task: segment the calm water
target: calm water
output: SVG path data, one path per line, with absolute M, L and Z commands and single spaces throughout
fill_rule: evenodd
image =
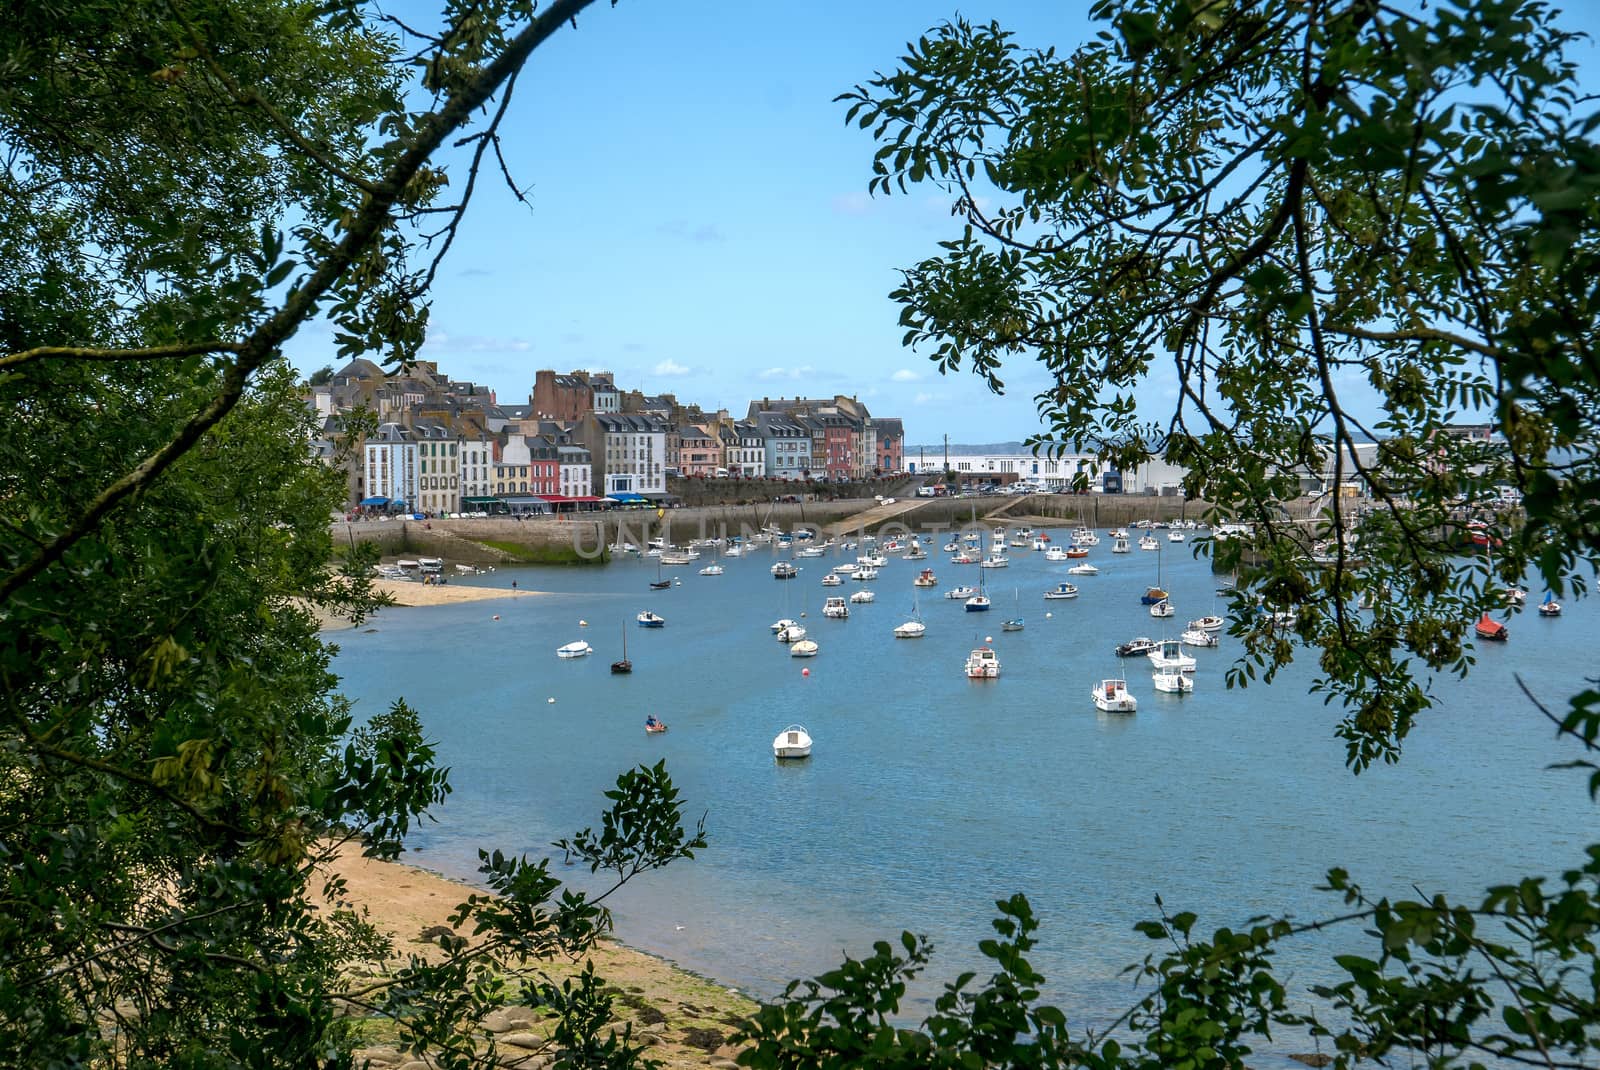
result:
M 1565 868 L 1594 834 L 1582 777 L 1545 766 L 1573 756 L 1518 691 L 1514 673 L 1558 711 L 1593 671 L 1594 607 L 1569 602 L 1561 619 L 1518 616 L 1508 645 L 1486 647 L 1470 681 L 1436 681 L 1440 703 L 1414 733 L 1401 764 L 1351 776 L 1332 732 L 1339 715 L 1306 691 L 1312 665 L 1298 663 L 1271 685 L 1225 690 L 1231 646 L 1197 651 L 1196 693 L 1180 697 L 1154 693 L 1143 658 L 1119 662 L 1110 647 L 1135 635 L 1175 635 L 1183 620 L 1221 610 L 1210 569 L 1184 546 L 1112 556 L 1104 532 L 1076 601 L 1042 600 L 1070 564 L 1015 550 L 1010 569 L 984 571 L 995 610 L 971 615 L 942 591 L 980 576 L 936 549 L 926 563 L 891 559 L 876 582 L 822 589 L 820 577 L 843 558 L 801 559 L 798 580 L 772 580 L 770 551 L 725 562 L 725 576 L 699 577 L 700 562 L 666 569 L 682 586 L 653 592 L 654 562 L 621 561 L 599 569 L 508 569 L 470 582 L 554 591 L 549 597 L 384 612 L 372 632 L 337 634 L 345 692 L 368 714 L 403 696 L 419 710 L 453 776 L 454 795 L 413 839 L 415 862 L 470 879 L 479 846 L 545 855 L 551 841 L 598 822 L 603 792 L 624 768 L 665 758 L 692 817 L 705 813 L 709 850 L 626 888 L 615 905 L 621 938 L 761 997 L 907 928 L 933 936 L 938 954 L 915 1006 L 976 958 L 997 898 L 1024 891 L 1045 925 L 1034 962 L 1075 1025 L 1102 1023 L 1127 1005 L 1132 990 L 1118 971 L 1152 949 L 1130 926 L 1154 915 L 1153 897 L 1200 914 L 1202 931 L 1262 913 L 1331 914 L 1339 903 L 1314 889 L 1329 865 L 1343 865 L 1369 889 L 1410 896 L 1412 886 L 1467 895 L 1496 880 Z M 1141 706 L 1134 717 L 1098 714 L 1089 688 L 1122 667 Z M 895 641 L 890 630 L 913 609 L 913 575 L 932 565 L 941 586 L 920 601 L 927 637 Z M 770 633 L 771 621 L 803 612 L 820 656 L 796 660 Z M 797 720 L 816 738 L 808 763 L 774 763 L 771 738 Z M 968 681 L 961 672 L 966 653 L 990 634 L 1004 666 L 1000 680 Z M 1161 568 L 1179 615 L 1156 622 L 1137 599 Z M 867 586 L 878 596 L 842 622 L 821 617 L 823 598 Z M 1329 944 L 1305 943 L 1287 954 L 1298 984 L 1318 979 Z M 589 659 L 558 661 L 556 647 L 582 637 L 597 648 Z M 637 629 L 633 616 L 647 606 L 667 618 L 664 630 Z M 633 675 L 610 676 L 625 627 Z M 641 723 L 652 712 L 669 722 L 668 734 L 647 737 Z M 1002 634 L 1001 620 L 1021 612 L 1027 630 Z

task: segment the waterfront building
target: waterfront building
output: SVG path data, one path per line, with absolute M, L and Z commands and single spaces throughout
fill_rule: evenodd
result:
M 875 458 L 874 466 L 879 473 L 890 474 L 905 472 L 903 423 L 899 418 L 872 418 L 868 421 L 874 429 L 873 451 Z
M 591 456 L 586 448 L 573 444 L 562 444 L 557 446 L 559 465 L 559 494 L 571 498 L 584 498 L 592 495 L 592 479 Z
M 559 456 L 555 444 L 543 436 L 512 432 L 507 434 L 495 466 L 495 495 L 500 496 L 517 494 L 535 495 L 559 493 Z
M 413 507 L 418 499 L 416 444 L 405 427 L 395 423 L 380 424 L 363 445 L 364 496 L 359 504 L 372 503 L 367 507 L 399 510 Z
M 720 438 L 704 427 L 696 425 L 685 425 L 678 429 L 679 443 L 679 462 L 676 466 L 683 476 L 713 477 L 722 464 Z
M 593 469 L 592 480 L 597 492 L 608 496 L 621 493 L 642 495 L 659 499 L 665 498 L 666 441 L 669 425 L 658 416 L 641 413 L 589 413 L 573 430 L 574 441 L 590 450 Z
M 736 474 L 743 478 L 758 478 L 765 474 L 765 441 L 760 427 L 754 421 L 739 421 L 732 425 L 737 443 L 730 448 L 725 463 L 731 474 Z
M 622 406 L 622 396 L 609 372 L 593 373 L 589 378 L 593 402 L 591 411 L 608 414 L 620 413 Z
M 764 449 L 763 476 L 784 479 L 802 479 L 809 475 L 812 465 L 812 432 L 810 427 L 802 425 L 798 420 L 773 412 L 759 413 L 757 424 L 763 439 Z
M 446 426 L 435 423 L 418 423 L 409 429 L 417 451 L 417 495 L 414 506 L 430 516 L 459 511 L 461 498 L 459 444 Z

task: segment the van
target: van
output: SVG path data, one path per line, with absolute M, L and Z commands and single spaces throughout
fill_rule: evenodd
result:
M 729 478 L 729 470 L 725 468 L 717 468 L 714 474 L 714 478 Z
M 930 498 L 937 496 L 937 488 L 933 485 L 925 485 L 917 488 L 916 493 L 917 497 Z

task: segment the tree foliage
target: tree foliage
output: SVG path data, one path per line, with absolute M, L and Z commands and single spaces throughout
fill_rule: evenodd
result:
M 604 897 L 563 891 L 544 863 L 484 854 L 485 893 L 459 906 L 452 933 L 390 974 L 357 981 L 393 951 L 321 867 L 351 840 L 376 857 L 397 857 L 408 832 L 449 790 L 416 714 L 401 702 L 353 731 L 312 609 L 359 619 L 376 605 L 360 550 L 335 567 L 327 520 L 343 501 L 342 477 L 309 456 L 310 413 L 279 346 L 317 316 L 333 324 L 340 352 L 408 360 L 422 338 L 433 259 L 415 260 L 432 235 L 439 256 L 463 210 L 522 63 L 589 3 L 450 2 L 438 34 L 417 34 L 363 5 L 284 0 L 12 4 L 0 38 L 0 396 L 8 431 L 0 442 L 0 1014 L 0 1063 L 9 1066 L 347 1066 L 360 1016 L 390 1019 L 406 1047 L 442 1066 L 488 1065 L 497 1056 L 478 1019 L 508 999 L 526 999 L 557 1014 L 552 1046 L 577 1065 L 636 1065 L 640 1046 L 610 1026 L 610 1000 L 592 971 L 559 986 L 539 972 L 549 958 L 579 955 L 610 927 Z M 670 780 L 659 766 L 621 776 L 599 835 L 584 834 L 567 849 L 612 871 L 613 886 L 698 850 Z M 466 147 L 465 189 L 451 201 L 442 150 Z
M 1133 0 L 1094 6 L 1107 29 L 1071 55 L 1023 49 L 998 25 L 947 24 L 915 43 L 898 69 L 844 95 L 849 117 L 877 138 L 871 189 L 886 194 L 930 182 L 950 191 L 963 226 L 896 289 L 907 344 L 926 348 L 943 371 L 965 366 L 999 390 L 1003 360 L 1036 357 L 1052 378 L 1037 402 L 1050 430 L 1041 444 L 1083 446 L 1122 470 L 1161 456 L 1188 469 L 1186 492 L 1256 525 L 1254 539 L 1215 544 L 1225 568 L 1243 559 L 1245 585 L 1275 609 L 1298 608 L 1294 633 L 1240 613 L 1250 659 L 1235 681 L 1281 666 L 1301 646 L 1318 651 L 1324 688 L 1349 711 L 1343 731 L 1354 766 L 1392 758 L 1427 701 L 1422 674 L 1467 669 L 1469 623 L 1533 566 L 1552 591 L 1581 590 L 1600 544 L 1600 477 L 1595 454 L 1600 362 L 1596 355 L 1596 113 L 1579 95 L 1556 20 L 1544 3 L 1461 0 L 1420 9 L 1368 0 L 1313 0 L 1291 4 L 1201 0 Z M 1330 561 L 1313 561 L 1312 539 L 1285 526 L 1276 503 L 1297 496 L 1299 475 L 1326 471 L 1369 492 L 1376 508 L 1360 520 L 1336 493 L 1321 516 Z M 1493 523 L 1498 546 L 1489 567 L 1460 568 L 1461 524 L 1474 515 Z M 1176 384 L 1178 400 L 1169 412 L 1135 404 L 1135 388 L 1152 379 Z M 1492 419 L 1504 440 L 1463 440 L 1445 432 L 1452 423 Z M 1492 497 L 1500 483 L 1521 489 L 1528 522 L 1514 524 Z M 1377 451 L 1355 457 L 1353 446 L 1373 439 Z
M 1102 0 L 1093 9 L 1104 30 L 1070 55 L 1023 48 L 999 25 L 944 24 L 910 46 L 899 67 L 841 96 L 849 118 L 877 140 L 870 189 L 886 196 L 929 182 L 950 193 L 960 228 L 895 289 L 906 340 L 949 372 L 965 366 L 998 391 L 1005 361 L 1038 360 L 1049 371 L 1039 448 L 1087 448 L 1124 470 L 1161 456 L 1188 469 L 1186 492 L 1254 525 L 1252 535 L 1211 545 L 1222 568 L 1240 568 L 1232 629 L 1247 645 L 1229 683 L 1245 684 L 1309 650 L 1319 661 L 1318 689 L 1347 710 L 1339 729 L 1353 770 L 1399 758 L 1402 741 L 1429 705 L 1428 674 L 1469 671 L 1468 624 L 1532 569 L 1552 591 L 1582 593 L 1600 555 L 1600 471 L 1597 467 L 1600 162 L 1593 137 L 1600 115 L 1578 89 L 1557 14 L 1541 2 L 1474 0 L 1404 6 L 1376 0 Z M 1067 1030 L 1067 1015 L 1038 1000 L 1042 982 L 1025 960 L 1036 924 L 1024 899 L 1003 900 L 986 953 L 996 970 L 982 988 L 961 976 L 916 1030 L 900 1025 L 905 984 L 927 966 L 928 946 L 914 936 L 795 987 L 747 1028 L 746 1066 L 1235 1067 L 1298 1036 L 1337 1064 L 1593 1066 L 1600 1058 L 1600 845 L 1556 878 L 1514 878 L 1472 902 L 1375 896 L 1334 868 L 1325 888 L 1343 909 L 1323 919 L 1258 918 L 1204 935 L 1191 912 L 1167 913 L 1138 927 L 1160 947 L 1134 970 L 1144 993 L 1104 1028 Z M 1296 987 L 1275 962 L 1283 943 L 1331 927 L 1357 950 L 1334 958 L 1335 983 Z M 1309 533 L 1280 510 L 1304 474 L 1328 470 L 1372 497 L 1360 514 L 1334 493 Z M 1600 693 L 1588 689 L 1546 716 L 1588 752 L 1600 736 Z M 1162 378 L 1178 388 L 1170 412 L 1139 405 L 1138 388 Z M 1464 556 L 1463 526 L 1481 520 L 1493 554 Z M 1483 420 L 1501 432 L 1492 442 L 1451 436 L 1450 425 Z M 1506 483 L 1522 492 L 1522 511 L 1507 509 L 1493 491 Z M 1298 610 L 1292 628 L 1257 610 Z

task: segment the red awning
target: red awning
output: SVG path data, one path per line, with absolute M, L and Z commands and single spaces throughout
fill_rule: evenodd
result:
M 554 494 L 542 494 L 541 497 L 546 501 L 552 503 L 586 503 L 609 502 L 610 499 L 592 496 L 569 496 Z

